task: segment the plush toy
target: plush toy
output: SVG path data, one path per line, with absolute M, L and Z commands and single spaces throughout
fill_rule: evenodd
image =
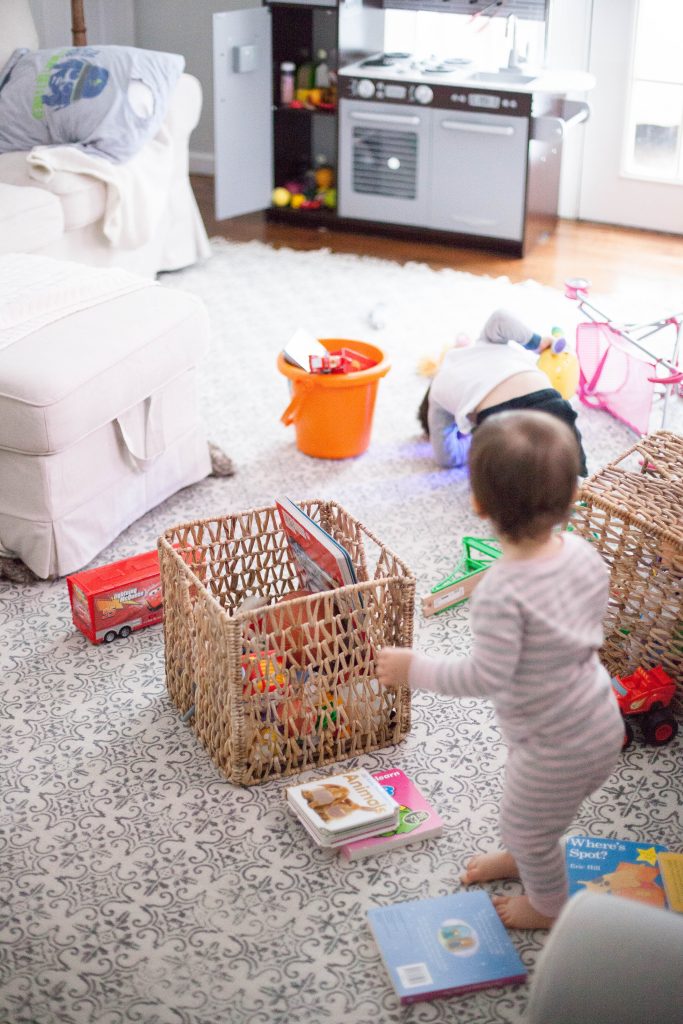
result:
M 564 399 L 570 400 L 576 392 L 579 380 L 579 365 L 577 357 L 573 352 L 567 351 L 559 353 L 553 353 L 552 349 L 548 348 L 540 356 L 537 363 L 538 368 L 544 372 L 548 378 L 552 387 L 556 389 Z
M 537 362 L 538 368 L 544 372 L 549 379 L 552 386 L 567 400 L 575 394 L 578 386 L 579 376 L 579 364 L 576 355 L 567 349 L 567 341 L 561 328 L 554 326 L 549 337 L 542 338 L 537 334 L 523 347 L 533 351 L 542 350 Z

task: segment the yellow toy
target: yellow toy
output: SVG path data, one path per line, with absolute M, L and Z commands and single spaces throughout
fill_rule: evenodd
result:
M 542 352 L 537 361 L 538 368 L 546 374 L 553 388 L 557 390 L 565 400 L 571 399 L 577 391 L 579 379 L 579 363 L 576 354 L 568 350 L 562 330 L 557 327 L 552 327 L 550 343 Z
M 289 205 L 292 197 L 288 189 L 280 186 L 275 188 L 272 193 L 272 204 L 279 207 L 285 207 Z

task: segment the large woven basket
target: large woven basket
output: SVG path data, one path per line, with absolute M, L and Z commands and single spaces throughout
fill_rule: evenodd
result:
M 641 440 L 585 482 L 579 494 L 579 501 L 572 518 L 572 526 L 597 547 L 610 568 L 611 580 L 603 659 L 609 671 L 619 675 L 631 673 L 638 665 L 648 669 L 659 664 L 680 684 L 683 680 L 683 613 L 681 607 L 683 591 L 683 438 L 667 431 L 659 431 Z
M 170 697 L 192 727 L 218 768 L 234 783 L 249 785 L 339 761 L 401 741 L 410 729 L 410 688 L 379 688 L 375 672 L 375 652 L 383 645 L 412 646 L 415 580 L 408 567 L 359 522 L 333 501 L 301 502 L 301 507 L 349 551 L 359 581 L 354 585 L 282 602 L 282 598 L 301 587 L 275 505 L 217 519 L 196 521 L 171 528 L 158 541 L 164 600 L 166 680 Z M 249 594 L 267 598 L 271 606 L 251 611 L 238 610 Z

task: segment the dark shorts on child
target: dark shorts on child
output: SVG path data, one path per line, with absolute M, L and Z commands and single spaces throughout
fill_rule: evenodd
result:
M 497 404 L 477 413 L 477 427 L 490 416 L 504 411 L 515 410 L 534 410 L 546 412 L 560 419 L 570 427 L 576 437 L 579 446 L 580 460 L 580 468 L 579 472 L 582 477 L 587 475 L 586 459 L 582 444 L 581 436 L 575 424 L 577 414 L 568 401 L 562 398 L 559 392 L 552 388 L 547 388 Z

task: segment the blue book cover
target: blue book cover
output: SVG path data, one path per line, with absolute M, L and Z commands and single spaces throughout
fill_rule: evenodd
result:
M 403 1004 L 463 993 L 494 986 L 524 982 L 528 974 L 488 895 L 482 891 L 452 893 L 443 897 L 402 902 L 368 910 L 368 920 L 397 994 Z
M 658 865 L 658 853 L 667 851 L 667 847 L 647 840 L 637 841 L 581 835 L 573 835 L 566 838 L 565 851 L 570 895 L 586 890 L 633 899 L 656 906 L 666 907 L 665 893 Z

